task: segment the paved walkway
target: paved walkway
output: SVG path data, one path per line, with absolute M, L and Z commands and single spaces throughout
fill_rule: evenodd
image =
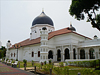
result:
M 13 68 L 10 66 L 8 66 L 4 64 L 1 62 L 0 63 L 0 75 L 35 75 L 33 73 L 29 72 L 27 72 L 18 68 Z

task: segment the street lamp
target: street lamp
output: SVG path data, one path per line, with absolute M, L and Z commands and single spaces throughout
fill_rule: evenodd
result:
M 19 44 L 15 44 L 14 46 L 16 50 L 17 48 L 17 60 L 18 58 L 18 50 L 20 47 L 21 46 L 20 43 Z

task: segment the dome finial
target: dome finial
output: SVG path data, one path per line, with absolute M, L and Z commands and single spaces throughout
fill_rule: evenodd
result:
M 70 20 L 70 25 L 72 25 L 71 21 Z
M 42 8 L 42 12 L 44 12 L 44 8 Z

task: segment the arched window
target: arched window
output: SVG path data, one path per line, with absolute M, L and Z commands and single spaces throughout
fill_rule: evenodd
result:
M 15 54 L 14 52 L 14 56 L 15 58 Z
M 11 52 L 11 58 L 13 54 Z
M 49 58 L 53 59 L 53 52 L 50 50 L 48 53 L 48 59 L 51 59 Z
M 38 51 L 38 57 L 40 57 L 40 51 Z
M 85 59 L 85 51 L 86 50 L 82 49 L 80 51 L 80 59 Z
M 65 59 L 70 59 L 69 49 L 67 47 L 65 50 Z
M 32 50 L 32 57 L 34 57 L 34 52 Z
M 61 61 L 61 50 L 58 49 L 57 52 L 57 61 Z
M 73 52 L 73 58 L 76 59 L 76 51 L 74 47 Z
M 89 52 L 90 59 L 95 59 L 94 53 L 94 49 L 92 47 L 91 49 L 90 47 Z

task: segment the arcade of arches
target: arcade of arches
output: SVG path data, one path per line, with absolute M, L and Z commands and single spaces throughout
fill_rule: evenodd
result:
M 87 50 L 83 49 L 83 48 L 78 50 L 77 52 L 75 48 L 74 48 L 72 52 L 73 52 L 73 59 L 92 59 L 99 58 L 100 51 L 100 49 L 98 50 L 99 52 L 94 52 L 96 51 L 92 48 L 91 48 Z M 67 59 L 71 59 L 71 58 L 70 54 L 71 56 L 70 51 L 67 47 L 64 51 L 63 55 L 60 54 L 62 54 L 60 49 L 57 50 L 56 58 L 57 56 L 56 60 L 58 61 L 62 61 L 63 60 L 63 61 Z M 53 50 L 50 50 L 48 53 L 48 59 L 53 59 L 54 58 L 53 55 L 53 53 L 54 55 Z M 62 58 L 63 56 L 63 59 Z

